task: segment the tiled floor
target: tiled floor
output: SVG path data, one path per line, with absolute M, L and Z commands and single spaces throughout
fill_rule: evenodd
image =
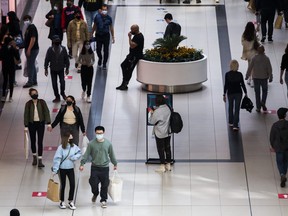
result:
M 228 63 L 232 57 L 239 61 L 241 71 L 245 74 L 247 63 L 240 59 L 242 50 L 240 39 L 246 22 L 255 20 L 254 15 L 247 9 L 245 1 L 233 0 L 220 1 L 218 5 L 212 0 L 202 0 L 201 4 L 196 4 L 194 0 L 189 6 L 166 1 L 161 5 L 155 0 L 115 0 L 109 3 L 115 17 L 115 29 L 116 43 L 112 45 L 109 64 L 107 72 L 95 69 L 95 79 L 92 105 L 88 104 L 81 100 L 80 76 L 71 68 L 72 79 L 66 80 L 66 93 L 74 95 L 84 115 L 89 137 L 92 138 L 94 128 L 98 123 L 106 127 L 106 137 L 112 141 L 119 164 L 119 172 L 124 181 L 123 196 L 122 202 L 115 204 L 109 199 L 107 209 L 101 209 L 98 199 L 94 206 L 91 202 L 91 194 L 88 182 L 89 174 L 89 163 L 85 167 L 85 171 L 80 174 L 76 168 L 77 183 L 76 204 L 77 210 L 60 210 L 57 205 L 44 197 L 32 197 L 32 192 L 45 192 L 50 173 L 54 151 L 44 151 L 45 168 L 41 170 L 31 166 L 31 153 L 28 161 L 24 159 L 23 138 L 23 112 L 25 102 L 29 99 L 27 90 L 21 87 L 26 81 L 21 71 L 17 71 L 17 82 L 21 85 L 15 88 L 14 103 L 5 103 L 0 119 L 0 215 L 8 216 L 10 209 L 17 207 L 21 212 L 21 216 L 83 215 L 136 216 L 172 216 L 180 214 L 186 216 L 288 216 L 288 199 L 278 199 L 278 193 L 288 193 L 287 188 L 280 188 L 278 172 L 275 163 L 275 155 L 269 151 L 269 133 L 271 125 L 278 117 L 272 112 L 282 106 L 287 107 L 286 87 L 279 84 L 279 70 L 281 58 L 288 40 L 288 29 L 275 30 L 273 44 L 265 43 L 266 52 L 272 63 L 275 80 L 270 84 L 267 105 L 272 114 L 249 113 L 241 109 L 241 130 L 237 134 L 227 129 L 225 105 L 222 101 L 223 75 L 228 69 Z M 122 77 L 120 64 L 128 53 L 127 33 L 131 24 L 137 23 L 145 37 L 145 48 L 151 48 L 154 40 L 162 35 L 166 25 L 162 19 L 167 12 L 172 13 L 174 17 L 182 26 L 182 34 L 189 38 L 181 44 L 202 49 L 208 57 L 208 78 L 201 91 L 185 94 L 174 95 L 174 107 L 184 118 L 184 128 L 180 135 L 175 135 L 175 162 L 172 172 L 161 175 L 154 172 L 156 165 L 146 165 L 146 118 L 145 113 L 147 92 L 142 91 L 134 73 L 127 92 L 116 91 L 115 87 L 121 82 Z M 46 100 L 51 111 L 51 118 L 55 118 L 54 108 L 59 108 L 60 104 L 53 104 L 51 80 L 44 76 L 43 64 L 46 51 L 51 42 L 47 40 L 48 31 L 43 17 L 49 11 L 49 2 L 40 1 L 34 20 L 39 31 L 40 39 L 38 86 L 40 97 Z M 45 146 L 57 146 L 59 142 L 59 127 L 45 135 Z M 155 142 L 149 130 L 149 157 L 153 158 L 157 157 Z M 249 97 L 254 100 L 254 90 L 247 85 Z

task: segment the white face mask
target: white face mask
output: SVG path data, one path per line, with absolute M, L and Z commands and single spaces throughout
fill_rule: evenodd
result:
M 90 45 L 85 45 L 85 47 L 87 50 L 90 49 Z
M 96 134 L 96 139 L 98 140 L 102 140 L 104 138 L 104 134 Z
M 105 15 L 108 13 L 107 10 L 102 10 L 102 14 Z
M 31 23 L 30 20 L 25 20 L 24 23 L 24 25 L 29 25 Z
M 56 6 L 54 6 L 54 10 L 58 10 L 58 7 Z

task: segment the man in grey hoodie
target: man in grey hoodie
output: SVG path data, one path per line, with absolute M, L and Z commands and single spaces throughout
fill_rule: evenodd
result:
M 288 164 L 288 121 L 284 118 L 286 118 L 286 114 L 288 110 L 287 108 L 278 108 L 277 113 L 279 120 L 272 125 L 270 133 L 270 140 L 271 150 L 272 152 L 276 152 L 276 159 L 277 165 L 281 179 L 280 178 L 281 183 L 280 186 L 284 188 L 287 180 L 286 176 Z
M 70 63 L 67 51 L 65 47 L 61 45 L 61 41 L 58 35 L 54 35 L 52 38 L 52 46 L 47 49 L 44 65 L 45 71 L 45 76 L 48 76 L 48 66 L 50 66 L 51 74 L 52 85 L 55 97 L 55 99 L 51 102 L 55 103 L 60 102 L 60 97 L 58 89 L 57 78 L 57 76 L 59 76 L 60 86 L 60 93 L 62 97 L 64 100 L 66 99 L 65 90 L 64 69 L 66 68 L 65 73 L 67 76 L 69 73 L 69 69 Z

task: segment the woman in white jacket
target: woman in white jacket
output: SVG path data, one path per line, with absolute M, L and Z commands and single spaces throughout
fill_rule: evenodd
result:
M 62 143 L 58 148 L 54 156 L 53 163 L 52 171 L 54 175 L 58 172 L 61 185 L 60 190 L 60 203 L 59 207 L 62 209 L 66 209 L 66 205 L 64 201 L 65 188 L 66 184 L 66 175 L 68 178 L 70 187 L 68 201 L 68 205 L 71 210 L 75 210 L 76 208 L 73 202 L 74 195 L 75 189 L 75 175 L 74 171 L 75 161 L 80 159 L 81 155 L 82 155 L 81 151 L 78 146 L 73 143 L 73 137 L 68 135 L 64 135 L 61 139 L 61 143 Z

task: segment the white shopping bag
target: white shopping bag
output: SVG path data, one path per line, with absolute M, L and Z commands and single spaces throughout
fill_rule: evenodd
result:
M 87 136 L 83 136 L 82 145 L 82 155 L 86 152 L 89 142 L 90 142 Z M 92 157 L 90 156 L 89 156 L 86 162 L 91 162 L 92 161 Z
M 28 159 L 29 155 L 29 148 L 28 144 L 29 144 L 28 132 L 25 132 L 24 135 L 24 145 L 25 159 Z
M 121 201 L 122 194 L 123 182 L 123 181 L 120 177 L 117 171 L 115 170 L 112 177 L 111 176 L 108 189 L 108 193 L 111 198 L 114 202 L 118 202 Z

